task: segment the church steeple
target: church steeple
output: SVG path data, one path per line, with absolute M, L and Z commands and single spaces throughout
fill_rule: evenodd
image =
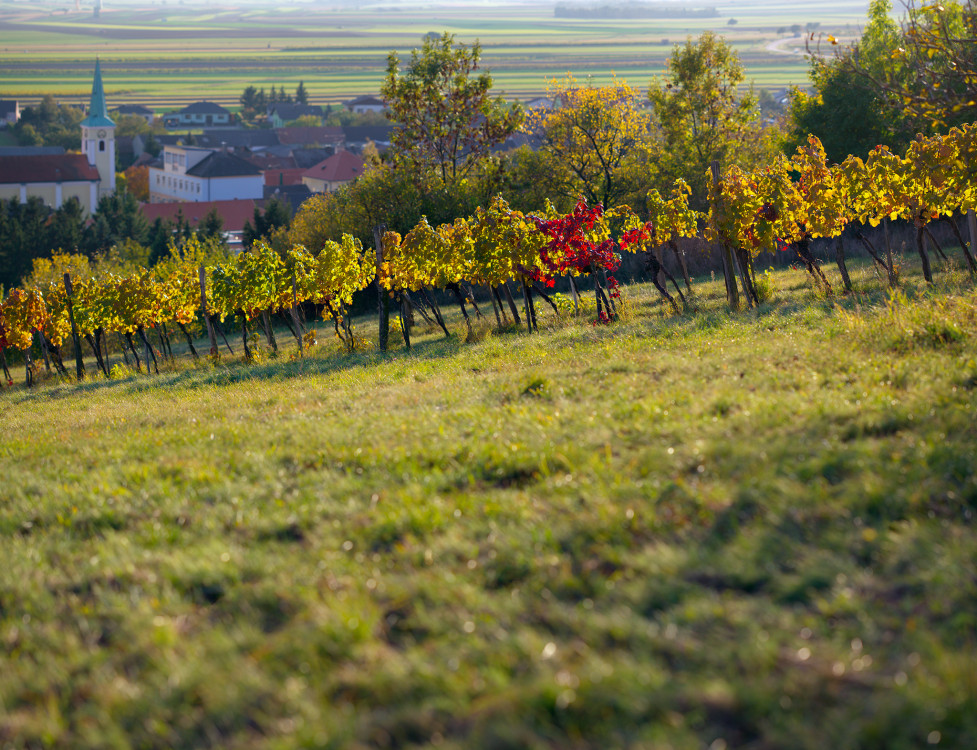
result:
M 114 139 L 115 123 L 109 118 L 101 74 L 99 62 L 96 58 L 96 63 L 89 110 L 87 117 L 81 121 L 83 149 L 90 164 L 96 167 L 101 177 L 99 191 L 100 195 L 112 194 L 115 189 L 115 144 Z
M 92 90 L 88 116 L 80 123 L 84 127 L 114 127 L 115 123 L 109 118 L 100 69 L 100 62 L 96 58 L 96 63 Z

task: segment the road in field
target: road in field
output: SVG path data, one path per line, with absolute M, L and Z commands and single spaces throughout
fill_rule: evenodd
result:
M 0 95 L 28 102 L 50 92 L 62 101 L 83 101 L 88 94 L 94 57 L 101 57 L 107 93 L 112 103 L 137 102 L 162 109 L 204 98 L 233 105 L 246 85 L 293 89 L 301 79 L 316 103 L 337 103 L 359 94 L 376 93 L 385 71 L 387 54 L 394 48 L 408 55 L 426 33 L 448 31 L 464 43 L 482 42 L 484 66 L 492 71 L 498 92 L 520 100 L 545 93 L 549 81 L 571 72 L 580 80 L 610 81 L 615 75 L 643 88 L 652 76 L 661 73 L 674 45 L 709 28 L 723 34 L 735 47 L 756 86 L 777 89 L 807 83 L 808 64 L 803 54 L 803 38 L 790 29 L 817 24 L 816 31 L 854 35 L 865 16 L 865 2 L 795 3 L 788 6 L 769 0 L 723 3 L 712 18 L 628 19 L 571 19 L 554 17 L 552 5 L 482 5 L 475 3 L 420 6 L 405 3 L 326 7 L 290 1 L 272 8 L 261 4 L 228 6 L 110 4 L 95 18 L 89 1 L 78 9 L 69 0 L 42 0 L 38 2 L 8 2 L 0 6 Z

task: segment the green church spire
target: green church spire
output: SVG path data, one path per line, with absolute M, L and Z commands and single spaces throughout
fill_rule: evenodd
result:
M 97 58 L 96 63 L 92 91 L 88 116 L 79 124 L 84 127 L 112 127 L 116 124 L 108 117 L 107 107 L 100 70 L 100 64 Z

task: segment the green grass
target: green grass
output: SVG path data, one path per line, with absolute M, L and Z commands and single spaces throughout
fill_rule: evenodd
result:
M 417 331 L 415 349 L 342 355 L 323 343 L 309 358 L 178 368 L 162 374 L 4 390 L 0 469 L 0 744 L 8 747 L 275 748 L 403 747 L 580 748 L 824 747 L 866 748 L 970 747 L 977 730 L 977 541 L 973 529 L 977 500 L 977 295 L 967 278 L 945 273 L 929 291 L 905 268 L 903 292 L 888 299 L 866 267 L 854 271 L 858 294 L 829 300 L 815 296 L 801 271 L 773 273 L 774 298 L 758 311 L 729 315 L 719 282 L 699 282 L 699 312 L 667 317 L 647 286 L 629 287 L 626 319 L 611 326 L 549 322 L 539 336 L 478 329 L 477 344 Z

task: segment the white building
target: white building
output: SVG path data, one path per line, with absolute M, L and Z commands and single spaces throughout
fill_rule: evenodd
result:
M 150 203 L 218 201 L 245 199 L 262 200 L 264 178 L 259 169 L 245 160 L 224 151 L 190 146 L 168 146 L 164 147 L 162 168 L 150 167 L 149 172 Z

